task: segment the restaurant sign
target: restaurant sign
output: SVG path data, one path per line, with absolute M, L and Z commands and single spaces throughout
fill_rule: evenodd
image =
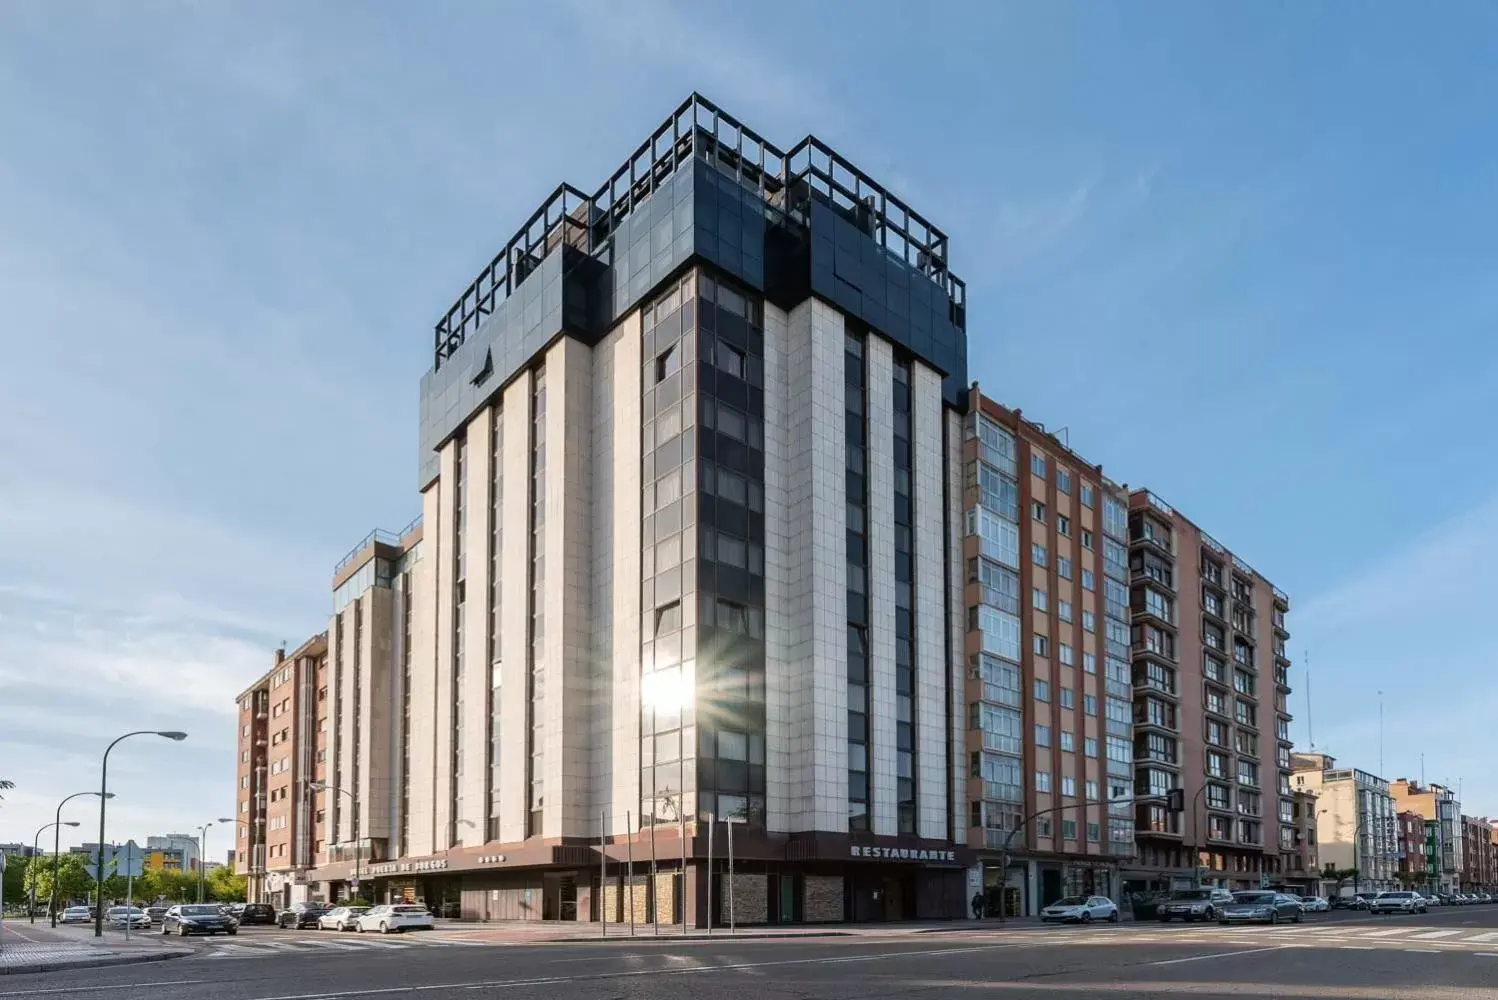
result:
M 851 845 L 851 857 L 862 859 L 926 862 L 956 862 L 956 851 L 950 850 L 882 847 L 861 845 Z

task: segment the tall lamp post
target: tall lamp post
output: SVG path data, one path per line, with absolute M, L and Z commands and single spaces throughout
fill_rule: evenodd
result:
M 60 839 L 60 830 L 62 825 L 61 816 L 62 807 L 71 799 L 90 795 L 97 795 L 101 793 L 90 791 L 75 793 L 64 798 L 57 806 L 54 828 L 54 849 L 52 859 L 52 876 L 49 897 L 50 925 L 55 928 L 57 924 L 56 903 L 56 890 L 59 871 Z M 105 798 L 114 798 L 114 793 L 105 793 Z M 79 824 L 75 822 L 65 825 L 78 826 Z
M 179 731 L 161 731 L 144 730 L 129 732 L 118 737 L 108 745 L 102 757 L 101 770 L 99 835 L 96 853 L 96 888 L 95 937 L 102 937 L 104 912 L 103 897 L 106 806 L 109 795 L 107 788 L 107 768 L 109 755 L 115 746 L 124 740 L 138 735 L 155 735 L 178 742 L 187 739 L 187 733 Z
M 33 850 L 28 865 L 28 869 L 31 873 L 31 887 L 29 899 L 29 922 L 35 924 L 36 890 L 36 873 L 30 869 L 36 862 L 39 852 L 39 842 L 41 834 L 49 829 L 55 829 L 63 826 L 76 827 L 80 826 L 79 821 L 58 821 L 41 826 L 34 837 Z
M 315 792 L 330 792 L 349 796 L 352 811 L 351 828 L 352 838 L 355 844 L 355 852 L 353 882 L 354 891 L 359 891 L 360 873 L 360 860 L 362 852 L 362 846 L 359 840 L 359 814 L 357 797 L 353 791 L 330 785 L 325 781 L 313 781 L 308 786 Z
M 204 899 L 206 863 L 207 854 L 206 849 L 206 830 L 216 823 L 233 823 L 234 819 L 221 817 L 216 820 L 203 824 L 198 827 L 200 834 L 198 842 L 199 857 L 198 862 L 198 887 L 197 902 L 202 903 Z

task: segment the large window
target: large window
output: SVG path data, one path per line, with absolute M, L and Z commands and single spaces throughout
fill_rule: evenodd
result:
M 868 543 L 867 528 L 868 492 L 866 364 L 864 338 L 850 332 L 845 338 L 844 374 L 847 501 L 849 513 L 846 546 L 848 590 L 847 603 L 849 659 L 848 668 L 849 830 L 862 833 L 871 829 L 872 800 L 870 774 L 872 705 L 868 649 L 869 608 L 867 599 L 868 575 Z

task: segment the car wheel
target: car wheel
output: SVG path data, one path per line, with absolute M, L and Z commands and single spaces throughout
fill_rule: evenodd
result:
M 1269 922 L 1272 925 L 1277 925 L 1280 921 L 1279 915 L 1277 911 L 1272 911 L 1270 915 Z
M 1084 911 L 1080 917 L 1080 922 L 1084 924 L 1090 924 L 1093 918 L 1090 911 Z
M 232 928 L 225 931 L 228 936 L 233 936 L 237 934 L 237 929 L 232 929 Z
M 185 938 L 188 934 L 188 928 L 184 925 L 178 925 L 178 935 Z
M 1120 916 L 1117 910 L 1115 910 L 1108 915 L 1108 921 L 1115 924 L 1120 921 Z
M 380 926 L 380 932 L 383 934 L 390 934 L 390 928 L 388 923 L 382 923 Z
M 362 923 L 359 923 L 354 926 L 357 933 L 364 933 L 364 928 Z
M 1302 914 L 1298 912 L 1293 915 L 1292 920 L 1293 923 L 1300 924 L 1302 921 Z
M 161 931 L 162 936 L 168 936 L 169 932 L 168 928 L 163 924 Z

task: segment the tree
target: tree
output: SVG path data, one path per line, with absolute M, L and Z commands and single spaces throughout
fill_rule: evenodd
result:
M 3 880 L 3 890 L 0 890 L 0 898 L 5 904 L 24 905 L 27 901 L 27 873 L 36 858 L 18 857 L 7 857 Z
M 1333 894 L 1339 894 L 1344 883 L 1350 879 L 1356 879 L 1359 873 L 1357 868 L 1338 869 L 1328 862 L 1322 874 L 1323 880 L 1330 880 L 1334 882 Z
M 205 897 L 218 902 L 244 902 L 247 897 L 247 877 L 235 873 L 229 866 L 222 866 L 208 871 L 206 875 Z
M 9 791 L 14 789 L 15 785 L 13 781 L 8 779 L 0 779 L 0 792 Z M 0 794 L 0 801 L 3 801 L 4 797 L 3 794 Z
M 57 904 L 62 906 L 76 899 L 90 898 L 93 893 L 94 884 L 87 871 L 85 857 L 75 854 L 63 854 L 57 860 Z M 39 902 L 47 900 L 52 896 L 53 859 L 52 855 L 37 855 L 27 869 L 25 887 L 29 895 L 33 881 L 36 887 L 36 897 Z

